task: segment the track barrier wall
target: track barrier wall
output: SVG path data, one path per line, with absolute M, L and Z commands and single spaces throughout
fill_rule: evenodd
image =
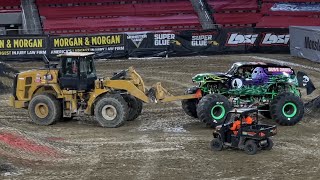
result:
M 290 51 L 291 55 L 308 59 L 319 63 L 320 61 L 320 27 L 318 26 L 291 26 L 289 29 L 292 36 L 292 42 L 290 45 Z
M 71 51 L 84 52 L 97 52 L 97 58 L 117 58 L 140 57 L 155 57 L 178 56 L 201 55 L 209 55 L 235 53 L 290 53 L 289 42 L 290 38 L 288 29 L 244 28 L 228 28 L 219 30 L 203 31 L 161 32 L 141 32 L 129 33 L 107 34 L 85 35 L 68 35 L 64 36 L 40 35 L 0 36 L 0 60 L 11 59 L 17 59 L 21 60 L 25 59 L 40 58 L 44 55 L 53 58 L 60 54 Z

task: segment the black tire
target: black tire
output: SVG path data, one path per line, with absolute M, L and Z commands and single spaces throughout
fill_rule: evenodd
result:
M 268 119 L 272 119 L 271 116 L 270 112 L 269 109 L 270 111 L 270 106 L 269 105 L 265 105 L 265 106 L 259 108 L 259 110 L 263 110 L 265 111 L 260 111 L 260 114 L 266 118 Z
M 231 104 L 225 96 L 218 94 L 208 94 L 201 99 L 197 107 L 197 114 L 199 118 L 200 121 L 204 122 L 209 126 L 214 128 L 218 125 L 222 124 L 228 112 L 231 110 L 232 106 Z
M 143 105 L 142 101 L 136 98 L 131 95 L 122 95 L 122 96 L 127 103 L 128 105 L 129 111 L 127 119 L 127 121 L 132 121 L 136 119 L 141 113 L 142 111 Z
M 221 140 L 219 139 L 221 138 L 215 138 L 210 142 L 210 146 L 211 150 L 216 151 L 221 151 L 223 148 L 223 144 Z
M 105 95 L 99 99 L 97 103 L 95 104 L 94 111 L 95 120 L 103 127 L 111 128 L 115 128 L 120 126 L 124 124 L 124 123 L 127 119 L 128 113 L 129 111 L 127 103 L 121 95 L 117 94 L 107 94 L 109 95 Z
M 271 103 L 270 108 L 270 112 L 272 119 L 276 121 L 278 124 L 288 126 L 297 124 L 303 117 L 304 113 L 304 105 L 301 99 L 297 96 L 292 93 L 286 92 L 278 95 Z
M 61 117 L 60 120 L 62 122 L 67 122 L 73 120 L 74 117 Z
M 253 140 L 250 140 L 246 141 L 244 149 L 247 154 L 252 155 L 256 154 L 258 150 L 258 148 L 256 142 Z
M 263 147 L 261 148 L 264 150 L 271 150 L 272 149 L 274 144 L 273 143 L 272 139 L 271 138 L 267 138 L 267 144 Z
M 197 106 L 199 102 L 199 99 L 186 99 L 188 100 L 183 100 L 181 101 L 182 105 L 182 107 L 185 113 L 190 116 L 196 118 L 198 118 L 197 111 Z M 190 87 L 192 88 L 187 89 L 185 94 L 195 94 L 196 92 L 199 88 L 197 87 Z
M 54 123 L 60 119 L 61 118 L 62 110 L 61 104 L 56 98 L 54 95 L 47 93 L 43 93 L 37 95 L 32 98 L 29 104 L 28 108 L 28 112 L 31 119 L 35 124 L 42 125 L 50 125 Z

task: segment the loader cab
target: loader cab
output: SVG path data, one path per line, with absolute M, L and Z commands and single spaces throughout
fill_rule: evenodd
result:
M 59 73 L 59 82 L 62 89 L 90 91 L 94 88 L 94 83 L 97 78 L 96 72 L 94 64 L 94 59 L 93 57 L 94 53 L 87 53 L 72 52 L 60 55 L 59 54 L 60 59 L 60 63 L 61 67 Z

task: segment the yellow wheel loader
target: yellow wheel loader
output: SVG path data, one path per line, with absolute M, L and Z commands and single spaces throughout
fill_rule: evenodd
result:
M 132 67 L 114 74 L 111 78 L 97 78 L 94 62 L 94 53 L 81 53 L 72 52 L 60 55 L 60 66 L 57 64 L 52 64 L 47 60 L 46 66 L 40 69 L 23 72 L 17 74 L 14 80 L 13 93 L 8 104 L 16 108 L 23 108 L 28 109 L 29 115 L 32 121 L 39 125 L 50 125 L 61 119 L 85 115 L 92 115 L 99 124 L 103 127 L 119 127 L 128 120 L 134 120 L 139 116 L 142 110 L 143 103 L 156 102 L 166 102 L 185 99 L 201 98 L 201 92 L 193 94 L 178 96 L 171 96 L 161 85 L 161 83 L 157 83 L 147 90 L 141 77 Z

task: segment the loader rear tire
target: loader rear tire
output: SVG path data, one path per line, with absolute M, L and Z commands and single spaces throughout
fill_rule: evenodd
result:
M 99 99 L 94 108 L 94 112 L 95 120 L 103 127 L 111 128 L 115 128 L 120 126 L 124 124 L 127 119 L 129 110 L 128 107 L 127 103 L 121 95 L 117 94 L 108 94 L 110 95 L 105 95 L 101 98 Z
M 43 93 L 37 95 L 32 98 L 29 104 L 28 109 L 29 115 L 31 119 L 35 124 L 42 125 L 50 125 L 54 123 L 60 119 L 61 118 L 62 110 L 61 104 L 56 98 L 54 95 L 47 93 Z
M 122 96 L 127 103 L 128 104 L 129 112 L 128 116 L 127 121 L 132 121 L 136 119 L 141 113 L 142 111 L 143 105 L 142 101 L 138 99 L 131 95 L 122 95 Z

